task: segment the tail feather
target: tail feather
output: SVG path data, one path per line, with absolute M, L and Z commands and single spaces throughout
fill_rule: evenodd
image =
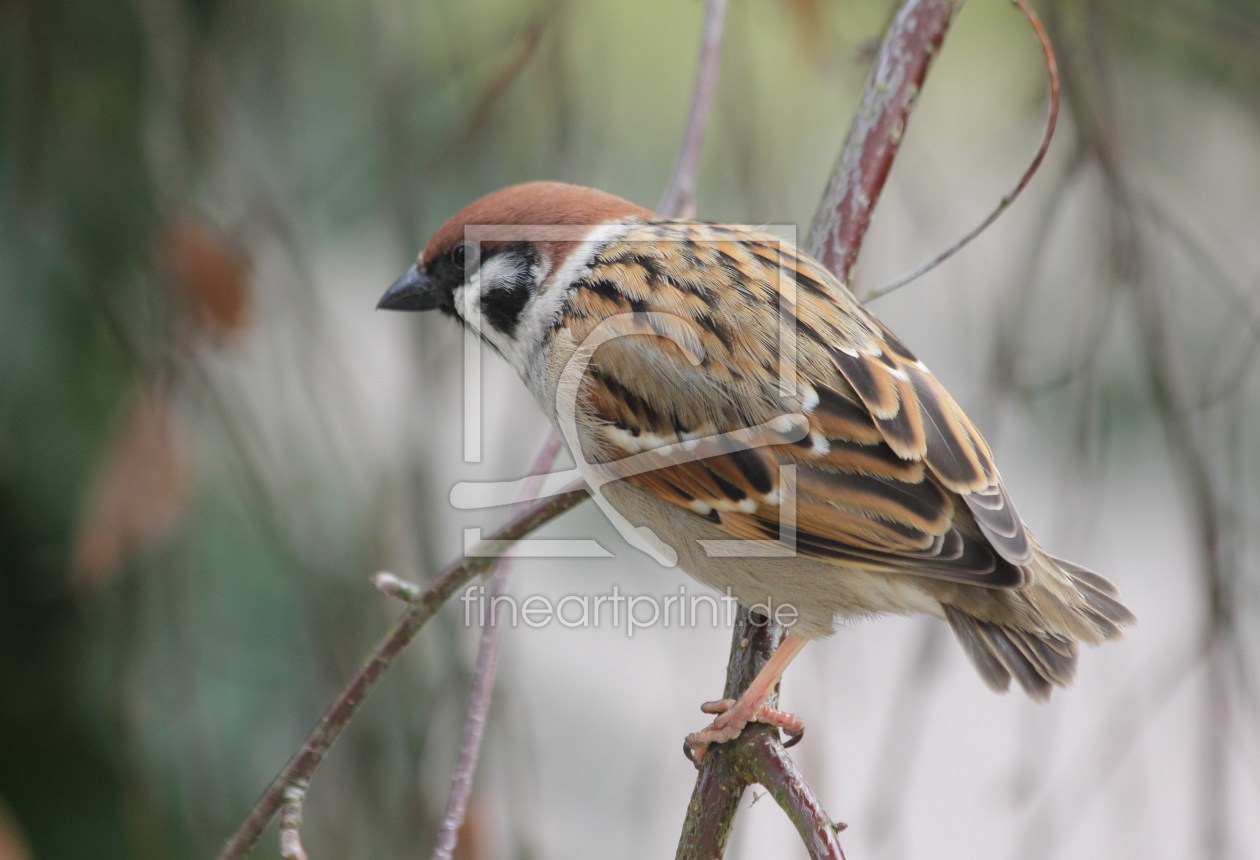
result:
M 1120 636 L 1121 628 L 1136 621 L 1132 613 L 1119 602 L 1116 587 L 1103 577 L 1073 563 L 1039 554 L 1043 564 L 1034 569 L 1033 582 L 1023 590 L 988 593 L 1003 609 L 994 613 L 995 606 L 968 605 L 964 608 L 943 602 L 945 617 L 985 682 L 995 690 L 1006 691 L 1013 677 L 1033 699 L 1046 699 L 1053 686 L 1067 685 L 1074 675 L 1078 641 L 1093 644 Z
M 1047 556 L 1051 561 L 1068 574 L 1081 597 L 1085 599 L 1087 606 L 1082 609 L 1098 627 L 1102 639 L 1112 639 L 1121 635 L 1121 627 L 1135 623 L 1136 619 L 1132 612 L 1118 601 L 1119 592 L 1114 584 L 1100 575 L 1070 561 Z
M 1076 563 L 1046 554 L 1047 558 L 1067 573 L 1080 585 L 1084 585 L 1102 594 L 1112 597 L 1119 597 L 1119 592 L 1115 585 L 1108 579 Z
M 975 618 L 952 606 L 945 605 L 946 618 L 985 682 L 998 692 L 1007 691 L 1012 676 L 1029 696 L 1041 700 L 1047 699 L 1053 685 L 1067 685 L 1074 675 L 1076 656 L 1075 642 L 1056 634 L 1040 633 L 1005 626 Z
M 997 692 L 1004 692 L 1009 688 L 1011 674 L 1005 662 L 999 658 L 999 652 L 993 648 L 987 638 L 982 635 L 979 625 L 986 622 L 979 622 L 952 606 L 944 604 L 946 619 L 985 683 Z

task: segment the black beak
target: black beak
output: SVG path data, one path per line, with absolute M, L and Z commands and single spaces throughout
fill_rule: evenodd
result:
M 434 309 L 439 306 L 439 291 L 432 278 L 419 270 L 414 264 L 385 293 L 377 304 L 377 309 L 419 311 Z

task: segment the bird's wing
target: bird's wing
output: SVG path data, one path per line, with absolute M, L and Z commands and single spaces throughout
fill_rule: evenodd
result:
M 998 587 L 1022 586 L 1032 546 L 1001 485 L 985 441 L 933 375 L 818 264 L 770 236 L 736 227 L 671 223 L 648 225 L 603 249 L 564 309 L 564 324 L 578 341 L 597 335 L 577 392 L 584 459 L 682 509 L 706 518 L 735 538 L 787 541 L 803 556 L 854 566 L 897 570 Z

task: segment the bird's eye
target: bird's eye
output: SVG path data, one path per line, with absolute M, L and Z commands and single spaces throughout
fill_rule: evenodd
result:
M 479 264 L 479 246 L 472 242 L 461 242 L 453 247 L 450 252 L 450 258 L 453 265 L 467 277 Z

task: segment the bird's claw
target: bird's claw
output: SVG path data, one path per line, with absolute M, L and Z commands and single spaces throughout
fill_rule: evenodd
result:
M 710 744 L 727 742 L 739 736 L 749 722 L 759 722 L 773 726 L 783 731 L 787 736 L 783 743 L 786 749 L 798 744 L 804 735 L 805 727 L 803 721 L 795 715 L 769 707 L 763 703 L 754 710 L 740 707 L 740 702 L 732 699 L 724 699 L 702 703 L 701 712 L 718 715 L 706 729 L 687 735 L 684 744 L 684 754 L 698 768 L 702 763 Z M 741 711 L 752 710 L 746 715 Z

